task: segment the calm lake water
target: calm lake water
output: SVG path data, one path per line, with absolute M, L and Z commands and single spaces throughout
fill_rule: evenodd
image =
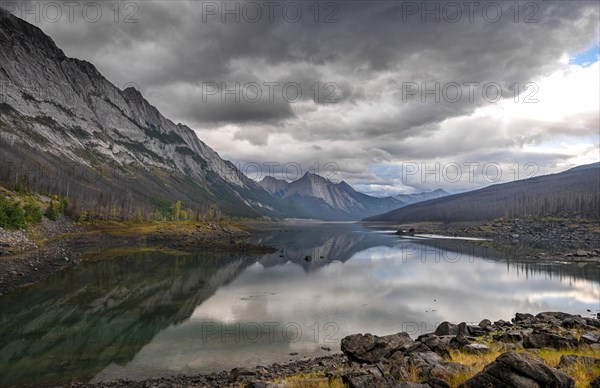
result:
M 280 250 L 276 253 L 262 256 L 204 255 L 169 256 L 161 253 L 147 253 L 108 258 L 104 261 L 84 264 L 73 270 L 55 274 L 45 281 L 0 298 L 0 373 L 3 385 L 33 385 L 71 380 L 96 381 L 120 378 L 138 379 L 182 373 L 187 374 L 226 370 L 236 366 L 267 364 L 326 354 L 339 350 L 339 340 L 349 334 L 361 332 L 384 334 L 406 331 L 413 336 L 432 331 L 443 320 L 477 322 L 483 319 L 510 319 L 517 312 L 563 311 L 589 316 L 600 309 L 600 266 L 596 264 L 544 264 L 528 262 L 524 257 L 532 251 L 525 246 L 499 253 L 472 241 L 430 238 L 400 238 L 385 230 L 370 229 L 354 224 L 315 224 L 280 225 L 253 238 L 256 242 L 273 245 Z

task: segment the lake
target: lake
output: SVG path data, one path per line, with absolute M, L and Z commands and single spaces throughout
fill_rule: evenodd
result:
M 274 225 L 252 238 L 253 242 L 272 245 L 278 249 L 276 253 L 260 256 L 190 254 L 172 255 L 155 252 L 132 254 L 82 264 L 74 269 L 57 273 L 42 282 L 0 297 L 0 373 L 4 385 L 33 385 L 77 380 L 94 382 L 119 378 L 140 379 L 181 373 L 190 374 L 227 370 L 237 366 L 255 366 L 338 352 L 340 339 L 351 333 L 368 332 L 381 335 L 404 331 L 414 337 L 433 330 L 442 320 L 478 323 L 482 318 L 509 320 L 517 312 L 561 311 L 589 316 L 600 308 L 600 268 L 599 264 L 530 262 L 526 257 L 533 248 L 517 247 L 499 252 L 487 247 L 486 242 L 436 238 L 432 236 L 399 237 L 392 234 L 393 230 L 375 229 L 352 223 L 304 223 Z

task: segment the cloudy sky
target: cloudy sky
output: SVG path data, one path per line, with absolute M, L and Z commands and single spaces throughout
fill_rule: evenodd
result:
M 223 157 L 238 163 L 252 179 L 272 172 L 291 180 L 308 169 L 335 180 L 345 180 L 361 191 L 377 195 L 441 188 L 454 192 L 553 171 L 600 160 L 599 131 L 599 35 L 600 3 L 595 1 L 493 2 L 334 1 L 210 2 L 212 1 L 159 1 L 111 1 L 3 3 L 4 7 L 47 32 L 68 55 L 91 61 L 110 80 L 122 87 L 134 85 L 169 119 L 186 124 Z

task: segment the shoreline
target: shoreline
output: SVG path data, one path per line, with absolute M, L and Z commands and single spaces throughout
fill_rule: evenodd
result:
M 272 247 L 252 244 L 245 241 L 257 231 L 269 229 L 286 222 L 299 223 L 306 220 L 273 221 L 269 222 L 256 221 L 232 222 L 183 222 L 143 223 L 137 224 L 121 222 L 78 225 L 63 217 L 55 222 L 46 221 L 26 232 L 0 230 L 0 296 L 14 291 L 27 285 L 41 281 L 55 272 L 74 267 L 84 260 L 96 260 L 104 254 L 118 254 L 128 247 L 139 250 L 158 250 L 187 253 L 191 252 L 256 254 L 271 253 L 276 250 Z M 475 241 L 471 243 L 491 246 L 502 249 L 524 246 L 543 246 L 526 257 L 530 260 L 545 262 L 571 262 L 600 263 L 600 225 L 592 220 L 549 219 L 545 220 L 499 220 L 484 222 L 468 222 L 452 223 L 428 222 L 403 224 L 358 221 L 367 227 L 383 227 L 399 229 L 415 228 L 415 234 L 434 234 L 451 237 L 472 237 L 489 239 L 485 241 Z M 16 247 L 5 242 L 8 234 L 8 241 L 17 240 Z M 309 219 L 308 224 L 318 222 Z
M 28 285 L 42 281 L 53 273 L 73 268 L 84 261 L 98 260 L 104 255 L 114 255 L 147 251 L 163 251 L 178 254 L 201 253 L 236 253 L 248 255 L 262 254 L 275 252 L 274 248 L 268 246 L 252 244 L 246 241 L 256 229 L 256 225 L 251 227 L 242 223 L 228 223 L 206 222 L 130 224 L 120 223 L 79 226 L 63 218 L 58 222 L 45 224 L 29 232 L 39 237 L 35 240 L 22 238 L 19 243 L 26 248 L 19 251 L 19 246 L 10 247 L 17 252 L 0 252 L 0 296 L 13 292 Z M 21 235 L 22 231 L 10 232 L 2 231 L 6 234 Z M 48 224 L 56 228 L 52 232 L 48 232 Z
M 431 333 L 424 334 L 413 340 L 404 332 L 382 336 L 368 334 L 353 334 L 341 339 L 342 353 L 278 364 L 248 368 L 234 368 L 228 371 L 191 375 L 180 375 L 140 380 L 118 380 L 93 383 L 73 383 L 61 386 L 106 388 L 111 387 L 178 387 L 193 386 L 216 387 L 287 387 L 304 386 L 395 387 L 475 387 L 490 381 L 509 385 L 517 381 L 554 386 L 572 386 L 576 382 L 580 384 L 600 384 L 600 312 L 593 318 L 558 312 L 544 312 L 539 314 L 517 313 L 511 320 L 494 322 L 484 319 L 477 325 L 443 322 Z M 581 372 L 582 367 L 588 372 Z
M 573 262 L 600 263 L 600 222 L 596 220 L 557 219 L 520 219 L 468 222 L 443 223 L 439 222 L 401 223 L 360 222 L 366 226 L 375 227 L 384 227 L 405 230 L 413 228 L 415 235 L 424 234 L 431 234 L 456 238 L 459 237 L 485 239 L 484 241 L 471 241 L 471 243 L 497 248 L 501 250 L 511 249 L 524 247 L 530 249 L 531 253 L 527 255 L 527 259 L 543 262 Z

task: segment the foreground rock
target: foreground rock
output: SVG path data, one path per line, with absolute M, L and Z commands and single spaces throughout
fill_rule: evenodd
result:
M 351 361 L 371 363 L 375 363 L 392 355 L 394 352 L 408 349 L 415 343 L 408 334 L 403 332 L 397 334 L 380 337 L 369 333 L 365 334 L 356 334 L 345 337 L 341 342 L 341 349 L 344 353 Z
M 485 367 L 484 370 L 465 382 L 461 387 L 467 388 L 490 387 L 521 387 L 525 388 L 550 387 L 574 387 L 575 381 L 565 373 L 546 365 L 543 359 L 526 353 L 507 352 L 501 355 L 493 362 Z
M 511 322 L 502 320 L 492 323 L 488 320 L 481 321 L 479 325 L 442 323 L 434 333 L 424 334 L 413 340 L 408 334 L 403 332 L 385 336 L 379 336 L 368 333 L 351 335 L 342 339 L 341 346 L 343 353 L 280 365 L 261 366 L 254 368 L 235 368 L 228 372 L 214 373 L 207 375 L 167 377 L 136 382 L 122 380 L 94 385 L 98 387 L 180 387 L 195 386 L 218 387 L 224 386 L 243 387 L 287 387 L 286 383 L 276 384 L 280 379 L 291 375 L 320 372 L 324 382 L 339 379 L 350 388 L 384 387 L 445 388 L 459 376 L 474 373 L 470 366 L 452 361 L 452 355 L 457 350 L 464 354 L 480 355 L 503 348 L 502 354 L 461 385 L 466 388 L 477 387 L 574 387 L 575 381 L 567 374 L 582 368 L 591 370 L 600 367 L 600 359 L 576 354 L 563 354 L 556 368 L 547 365 L 543 359 L 532 354 L 542 348 L 549 348 L 575 352 L 579 349 L 594 349 L 600 336 L 599 320 L 560 312 L 545 312 L 539 314 L 517 313 Z M 591 387 L 600 388 L 600 377 L 591 382 Z M 475 338 L 471 333 L 486 333 Z
M 546 347 L 556 349 L 574 349 L 578 347 L 578 340 L 572 334 L 560 335 L 545 331 L 537 330 L 529 334 L 524 340 L 522 345 L 526 348 L 534 348 L 538 349 Z

